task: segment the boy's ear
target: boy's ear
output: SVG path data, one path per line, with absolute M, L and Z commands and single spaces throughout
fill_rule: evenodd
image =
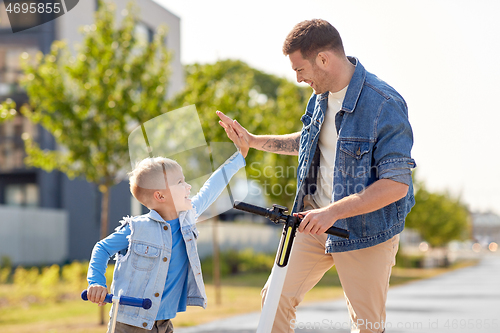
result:
M 159 191 L 155 191 L 153 195 L 155 200 L 161 202 L 163 202 L 165 198 L 163 194 Z

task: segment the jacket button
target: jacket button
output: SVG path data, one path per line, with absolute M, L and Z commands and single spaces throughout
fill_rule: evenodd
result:
M 143 327 L 147 327 L 147 323 L 145 321 L 142 325 Z
M 164 257 L 163 260 L 165 262 L 167 262 L 168 258 L 167 260 L 167 257 Z
M 164 226 L 163 228 L 164 230 L 168 230 L 168 226 Z
M 159 297 L 159 293 L 155 293 L 154 295 L 155 297 Z

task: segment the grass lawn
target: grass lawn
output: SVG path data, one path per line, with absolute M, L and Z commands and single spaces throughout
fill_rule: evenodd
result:
M 74 299 L 69 299 L 63 302 L 47 304 L 20 304 L 12 306 L 3 306 L 1 300 L 2 295 L 6 295 L 9 290 L 9 285 L 1 285 L 0 290 L 0 333 L 60 333 L 64 332 L 81 333 L 105 333 L 106 328 L 97 324 L 99 311 L 96 305 L 79 300 L 79 295 L 75 295 Z M 207 294 L 209 302 L 206 310 L 196 307 L 188 307 L 187 312 L 178 314 L 173 321 L 175 327 L 191 326 L 239 314 L 260 310 L 260 291 L 267 279 L 268 273 L 248 274 L 223 279 L 221 291 L 222 305 L 215 305 L 215 288 L 209 279 L 206 284 Z M 336 272 L 333 268 L 324 277 L 316 287 L 307 294 L 304 303 L 331 299 L 342 297 L 343 293 Z M 443 269 L 405 269 L 395 267 L 391 279 L 391 285 L 396 285 L 419 279 L 435 276 L 459 267 Z M 109 305 L 106 305 L 106 314 L 109 310 Z

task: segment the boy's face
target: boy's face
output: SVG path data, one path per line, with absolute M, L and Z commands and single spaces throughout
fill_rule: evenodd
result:
M 176 168 L 167 172 L 167 179 L 169 187 L 171 198 L 172 196 L 173 203 L 177 212 L 184 211 L 192 209 L 192 205 L 191 200 L 189 197 L 190 193 L 191 185 L 185 182 L 185 179 L 182 171 L 180 168 Z

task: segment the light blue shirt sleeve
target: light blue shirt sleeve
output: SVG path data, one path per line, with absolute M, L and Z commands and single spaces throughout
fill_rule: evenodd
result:
M 230 157 L 222 166 L 218 168 L 204 184 L 200 190 L 192 199 L 192 203 L 196 213 L 195 216 L 196 219 L 217 199 L 227 185 L 230 179 L 235 175 L 238 170 L 246 165 L 245 159 L 239 151 Z
M 112 256 L 121 250 L 128 248 L 129 244 L 129 239 L 127 238 L 131 233 L 129 224 L 125 224 L 124 226 L 96 244 L 93 249 L 90 261 L 87 275 L 88 285 L 97 285 L 107 287 L 106 282 L 105 274 L 110 257 Z

